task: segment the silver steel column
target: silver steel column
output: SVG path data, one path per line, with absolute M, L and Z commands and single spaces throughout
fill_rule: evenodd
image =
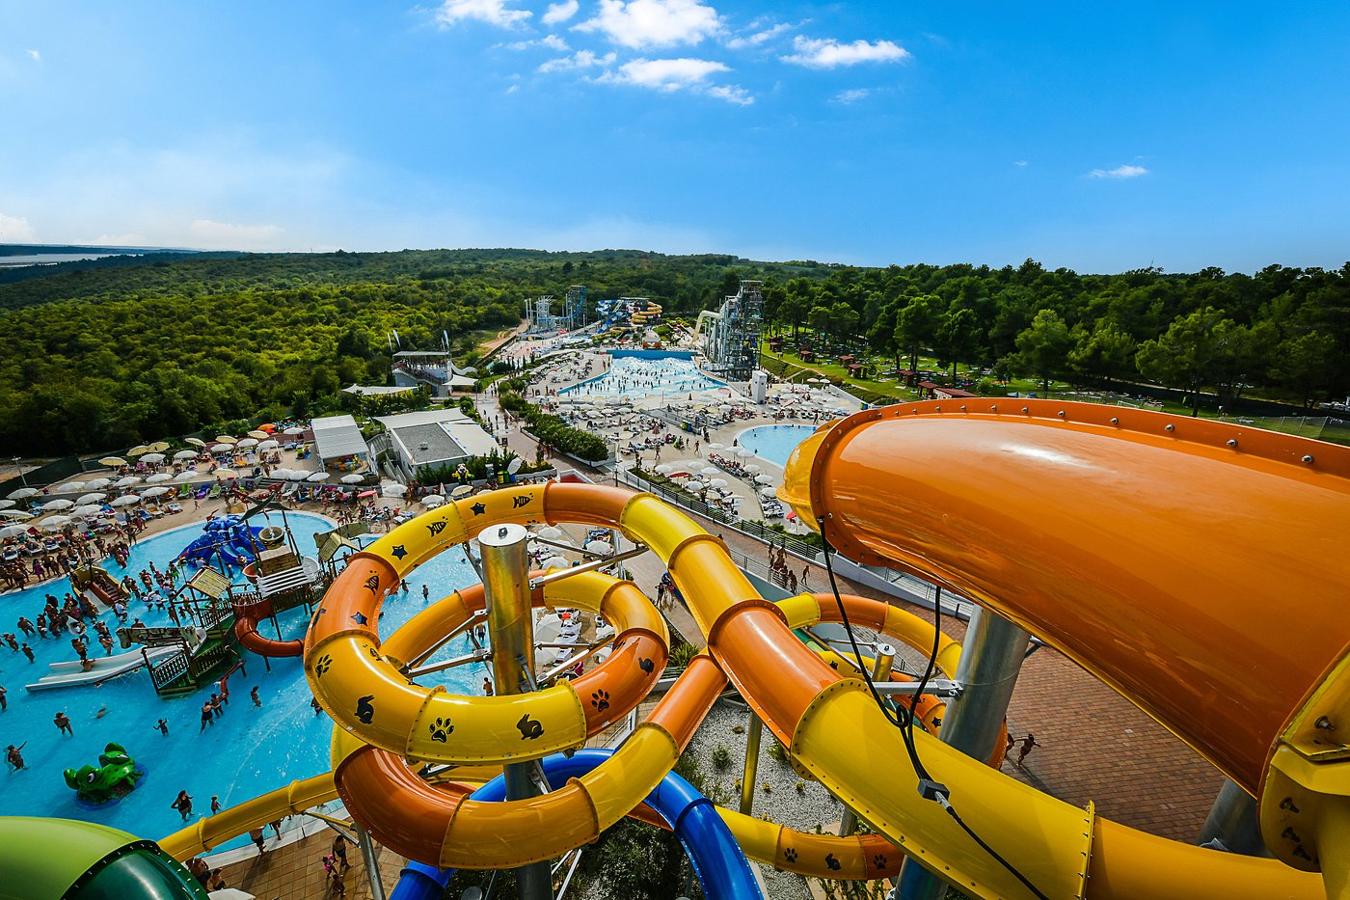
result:
M 1257 856 L 1269 855 L 1260 832 L 1258 805 L 1255 799 L 1231 780 L 1225 779 L 1201 831 L 1199 843 L 1214 846 L 1210 843 L 1217 841 L 1221 848 L 1234 853 Z
M 960 698 L 948 703 L 940 734 L 943 741 L 978 760 L 987 760 L 993 751 L 1030 641 L 1028 632 L 993 612 L 977 606 L 969 621 L 955 680 L 964 686 Z M 940 900 L 946 893 L 947 883 L 907 857 L 901 873 L 897 896 L 902 900 Z
M 763 724 L 752 709 L 749 714 L 749 720 L 740 799 L 740 813 L 750 815 L 752 811 L 759 753 Z
M 378 866 L 378 862 L 372 841 L 368 833 L 363 826 L 354 821 L 353 825 L 366 870 L 373 900 L 385 900 L 386 895 L 382 885 L 382 878 Z
M 889 681 L 894 664 L 895 648 L 890 644 L 882 642 L 876 645 L 875 654 L 871 676 L 873 683 L 885 682 Z M 850 807 L 845 807 L 841 820 L 838 832 L 840 836 L 847 836 L 853 833 L 857 825 L 857 815 Z
M 523 526 L 508 524 L 490 527 L 479 535 L 488 630 L 490 635 L 494 689 L 499 696 L 528 692 L 534 688 L 534 664 L 533 627 L 526 545 L 528 533 Z M 546 861 L 515 868 L 520 900 L 552 900 L 551 869 Z M 531 778 L 533 763 L 517 763 L 504 766 L 507 800 L 521 800 L 536 796 L 539 792 Z

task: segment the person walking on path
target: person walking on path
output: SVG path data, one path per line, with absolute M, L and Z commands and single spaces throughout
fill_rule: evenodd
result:
M 809 584 L 810 565 L 806 565 L 803 569 L 800 581 L 801 586 L 804 591 L 807 588 Z
M 335 836 L 332 845 L 332 854 L 340 870 L 344 873 L 350 868 L 346 853 L 346 839 L 340 834 Z
M 260 855 L 265 852 L 264 836 L 264 832 L 262 828 L 253 828 L 248 833 L 250 838 L 257 847 Z
M 1018 756 L 1015 764 L 1020 767 L 1023 766 L 1024 761 L 1027 756 L 1035 747 L 1040 746 L 1036 741 L 1033 734 L 1029 732 L 1022 741 L 1018 751 Z

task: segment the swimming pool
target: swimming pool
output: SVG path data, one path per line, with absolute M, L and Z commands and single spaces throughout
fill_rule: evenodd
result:
M 245 653 L 246 675 L 238 672 L 229 679 L 231 699 L 220 719 L 199 735 L 200 707 L 215 685 L 174 699 L 159 699 L 143 670 L 101 684 L 29 694 L 22 686 L 49 672 L 47 663 L 76 659 L 67 635 L 57 639 L 30 639 L 36 663 L 0 644 L 0 684 L 8 689 L 8 710 L 0 715 L 0 746 L 27 743 L 22 751 L 28 768 L 0 776 L 0 815 L 58 816 L 98 822 L 150 838 L 159 838 L 182 826 L 181 817 L 168 806 L 181 788 L 194 797 L 194 817 L 209 814 L 212 794 L 226 807 L 328 768 L 331 719 L 314 713 L 299 659 L 272 660 L 270 673 L 259 656 Z M 62 770 L 93 764 L 108 741 L 120 743 L 147 772 L 137 788 L 122 800 L 97 810 L 80 806 L 64 782 Z M 429 585 L 432 600 L 478 580 L 459 549 L 436 556 L 409 576 L 409 593 L 392 595 L 382 609 L 380 631 L 386 636 L 424 607 L 421 585 Z M 200 522 L 145 539 L 133 547 L 127 572 L 137 573 L 152 560 L 161 568 L 202 530 Z M 0 596 L 0 631 L 14 631 L 19 614 L 35 618 L 48 591 L 60 598 L 70 587 L 62 580 Z M 318 515 L 290 512 L 286 516 L 301 552 L 314 554 L 313 534 L 332 528 L 332 523 Z M 441 683 L 455 691 L 473 693 L 487 669 L 475 664 L 449 670 Z M 283 638 L 301 637 L 307 622 L 303 606 L 278 617 Z M 169 624 L 166 616 L 133 601 L 129 612 L 149 625 Z M 51 718 L 62 710 L 72 719 L 73 737 L 60 736 Z M 467 653 L 467 639 L 452 641 L 435 659 Z M 159 718 L 166 718 L 170 729 L 167 737 L 152 728 Z M 258 685 L 262 708 L 253 708 L 248 691 Z M 111 559 L 103 564 L 117 578 L 123 573 Z M 91 658 L 103 652 L 91 639 Z M 270 622 L 263 622 L 264 635 L 273 636 Z M 117 624 L 109 611 L 103 615 L 112 628 Z M 247 844 L 246 836 L 225 846 Z M 102 718 L 95 717 L 101 706 L 108 710 Z
M 585 397 L 605 397 L 625 395 L 643 396 L 692 393 L 726 387 L 725 383 L 703 374 L 691 359 L 681 356 L 652 357 L 620 356 L 614 358 L 610 369 L 604 374 L 561 390 L 560 394 Z
M 779 424 L 755 427 L 740 433 L 737 439 L 737 444 L 750 450 L 757 456 L 774 463 L 781 467 L 785 465 L 793 449 L 815 431 L 815 426 L 795 424 Z

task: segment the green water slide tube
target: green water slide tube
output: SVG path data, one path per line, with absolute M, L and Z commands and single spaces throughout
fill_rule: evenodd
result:
M 29 817 L 0 817 L 0 900 L 186 900 L 206 900 L 207 893 L 183 865 L 169 857 L 153 842 L 98 824 L 65 819 Z

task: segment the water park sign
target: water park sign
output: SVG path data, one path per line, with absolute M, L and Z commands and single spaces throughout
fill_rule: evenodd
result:
M 204 566 L 192 575 L 186 585 L 214 599 L 220 599 L 225 595 L 230 585 L 229 579 L 216 570 L 208 566 Z

